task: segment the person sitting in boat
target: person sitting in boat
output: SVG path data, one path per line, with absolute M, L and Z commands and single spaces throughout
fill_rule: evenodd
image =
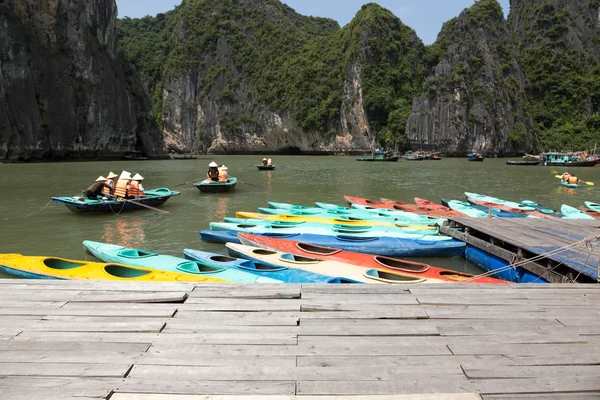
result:
M 218 181 L 221 182 L 227 182 L 228 180 L 228 175 L 227 171 L 228 169 L 225 165 L 221 165 L 218 169 Z
M 575 175 L 571 175 L 568 180 L 568 183 L 571 184 L 578 184 L 578 179 Z
M 106 179 L 106 183 L 110 186 L 110 188 L 104 187 L 101 193 L 105 196 L 111 195 L 114 191 L 115 181 L 114 183 L 114 178 L 119 177 L 115 173 L 111 172 L 110 171 Z
M 127 189 L 129 185 L 129 180 L 131 179 L 131 175 L 130 173 L 126 171 L 122 171 L 122 172 L 115 186 L 114 195 L 114 196 L 118 198 L 125 199 L 127 196 Z
M 132 199 L 141 197 L 145 197 L 144 190 L 141 182 L 144 178 L 138 173 L 136 173 L 133 178 L 129 181 L 129 185 L 127 187 L 127 198 Z
M 569 182 L 571 175 L 567 172 L 566 172 L 562 174 L 562 180 L 567 183 Z
M 220 179 L 219 178 L 218 164 L 213 161 L 209 165 L 209 169 L 207 173 L 207 180 L 216 182 Z
M 112 194 L 114 190 L 107 182 L 107 178 L 101 176 L 97 178 L 94 184 L 91 185 L 85 192 L 85 197 L 91 200 L 96 200 L 103 195 L 103 191 L 105 188 L 109 190 L 110 194 Z
M 267 166 L 272 166 L 273 164 L 272 165 L 272 160 L 270 157 L 267 161 Z
M 267 166 L 268 164 L 267 158 L 263 158 L 262 163 L 263 166 Z

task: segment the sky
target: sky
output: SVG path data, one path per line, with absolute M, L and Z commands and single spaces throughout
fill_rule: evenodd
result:
M 458 15 L 463 9 L 473 4 L 475 0 L 341 0 L 282 0 L 288 5 L 302 15 L 308 15 L 331 18 L 337 21 L 342 26 L 348 23 L 360 9 L 363 4 L 370 2 L 375 2 L 388 9 L 407 25 L 414 29 L 425 44 L 433 43 L 441 29 L 443 23 Z M 119 17 L 127 17 L 137 18 L 171 10 L 177 5 L 181 3 L 181 0 L 116 0 L 119 8 Z M 509 0 L 499 0 L 507 15 L 509 8 Z

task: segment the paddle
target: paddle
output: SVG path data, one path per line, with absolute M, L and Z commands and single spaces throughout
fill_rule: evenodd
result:
M 122 201 L 129 202 L 133 204 L 135 204 L 141 207 L 149 209 L 166 214 L 170 213 L 169 212 L 169 211 L 162 210 L 148 205 L 131 200 L 127 199 L 121 199 L 123 198 L 116 200 L 118 201 Z M 109 195 L 106 197 L 111 196 L 108 198 L 114 198 L 116 197 L 112 195 Z
M 238 181 L 236 182 L 242 183 L 247 185 L 256 187 L 264 190 L 268 190 L 267 188 L 262 186 L 252 184 L 245 182 L 244 182 L 238 179 Z
M 186 185 L 190 185 L 188 184 L 194 183 L 199 181 L 201 180 L 197 179 L 195 180 L 189 181 L 175 186 L 172 188 L 176 188 Z
M 580 182 L 590 186 L 594 186 L 595 184 L 592 182 L 584 181 L 578 178 L 578 183 Z M 555 175 L 555 179 L 556 178 L 562 179 L 562 176 L 560 175 Z

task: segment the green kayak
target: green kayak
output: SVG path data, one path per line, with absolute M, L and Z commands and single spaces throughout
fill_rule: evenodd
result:
M 591 210 L 596 212 L 600 212 L 600 204 L 587 201 L 583 203 L 587 206 L 585 207 Z
M 125 248 L 117 245 L 85 240 L 83 244 L 84 249 L 100 260 L 110 263 L 118 263 L 160 270 L 192 274 L 202 276 L 208 276 L 232 282 L 243 283 L 282 283 L 274 279 L 258 276 L 253 274 L 238 270 L 222 268 L 211 266 L 201 262 L 188 260 L 167 255 L 163 255 L 143 250 Z
M 591 216 L 576 208 L 566 205 L 562 205 L 561 208 L 561 213 L 565 216 L 562 218 L 569 219 L 582 219 L 594 220 L 595 218 Z
M 566 182 L 562 180 L 560 181 L 561 185 L 568 188 L 577 188 L 580 186 L 577 184 L 573 184 Z

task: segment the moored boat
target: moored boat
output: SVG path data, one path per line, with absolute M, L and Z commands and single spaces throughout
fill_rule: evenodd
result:
M 374 150 L 371 157 L 356 158 L 356 161 L 377 162 L 395 162 L 399 160 L 399 157 L 396 151 L 388 151 L 381 149 L 377 150 Z
M 206 193 L 220 193 L 232 191 L 235 187 L 237 183 L 237 177 L 229 177 L 226 182 L 221 182 L 211 181 L 207 179 L 193 184 L 193 186 L 197 187 L 201 192 Z
M 586 208 L 587 208 L 593 211 L 598 212 L 600 213 L 600 204 L 588 201 L 585 201 L 584 203 Z
M 522 205 L 532 207 L 538 212 L 552 216 L 556 218 L 562 218 L 565 216 L 560 213 L 554 210 L 537 203 L 530 200 L 525 199 L 521 199 L 520 202 Z
M 113 263 L 101 263 L 50 257 L 24 256 L 20 254 L 0 254 L 0 272 L 22 279 L 49 279 L 72 280 L 100 280 L 123 281 L 146 281 L 211 282 L 226 282 L 217 278 L 205 276 L 196 276 L 184 273 L 164 271 Z
M 349 204 L 367 206 L 374 208 L 378 208 L 410 212 L 417 214 L 440 218 L 457 217 L 461 216 L 461 214 L 453 210 L 447 211 L 442 211 L 434 209 L 430 207 L 422 207 L 415 204 L 408 204 L 387 199 L 380 199 L 383 201 L 377 201 L 369 199 L 350 196 L 344 196 L 345 199 Z
M 469 274 L 431 266 L 427 264 L 387 257 L 353 252 L 345 251 L 338 248 L 329 248 L 291 240 L 260 236 L 241 233 L 239 235 L 241 243 L 305 257 L 314 257 L 327 260 L 333 260 L 369 268 L 381 268 L 406 274 L 449 282 L 487 283 L 494 284 L 506 283 L 505 281 L 493 278 L 479 277 Z
M 544 154 L 544 165 L 549 166 L 557 166 L 580 167 L 591 167 L 595 166 L 598 160 L 595 156 L 590 156 L 585 152 L 549 152 Z
M 127 211 L 146 208 L 144 206 L 156 207 L 162 205 L 172 197 L 179 195 L 181 192 L 172 191 L 167 188 L 159 188 L 145 191 L 145 197 L 141 197 L 133 199 L 116 199 L 118 198 L 92 200 L 82 196 L 62 197 L 52 197 L 52 202 L 63 204 L 70 210 L 78 214 L 111 213 L 118 214 L 123 211 Z
M 85 240 L 83 244 L 84 249 L 100 260 L 107 262 L 117 262 L 141 267 L 167 271 L 191 274 L 197 276 L 213 277 L 224 281 L 237 282 L 242 282 L 277 283 L 278 281 L 269 278 L 265 278 L 242 271 L 220 268 L 167 255 L 163 255 L 143 250 L 126 248 L 121 246 Z
M 525 160 L 519 161 L 508 160 L 504 162 L 508 165 L 525 166 L 535 166 L 540 164 L 542 162 L 540 161 L 529 161 Z
M 527 206 L 520 205 L 520 208 L 511 207 L 504 204 L 500 204 L 472 198 L 466 199 L 471 203 L 478 206 L 495 208 L 506 212 L 515 213 L 522 213 L 527 216 L 535 218 L 550 219 L 557 218 L 551 214 L 547 214 L 536 211 L 535 208 Z
M 591 220 L 595 219 L 594 217 L 576 208 L 563 204 L 561 207 L 561 213 L 565 216 L 562 218 L 568 219 L 572 219 Z
M 254 261 L 284 267 L 301 269 L 309 272 L 332 276 L 342 276 L 347 279 L 359 282 L 374 284 L 408 284 L 429 282 L 441 282 L 438 280 L 429 280 L 425 278 L 412 276 L 378 268 L 366 268 L 350 264 L 334 261 L 302 256 L 239 244 L 227 243 L 226 245 L 228 253 L 232 256 L 244 258 Z
M 186 259 L 200 262 L 204 264 L 220 268 L 236 269 L 256 275 L 277 280 L 281 282 L 292 283 L 330 283 L 334 284 L 345 283 L 352 283 L 343 278 L 333 277 L 284 266 L 275 266 L 258 262 L 251 261 L 246 259 L 230 257 L 212 253 L 188 249 L 184 249 L 183 254 Z
M 485 157 L 483 154 L 479 153 L 470 153 L 467 155 L 468 161 L 473 161 L 480 162 L 484 161 Z
M 494 275 L 498 278 L 506 281 L 520 283 L 536 283 L 541 284 L 548 283 L 546 279 L 534 274 L 519 266 L 511 267 L 511 263 L 505 260 L 490 254 L 482 250 L 470 245 L 467 245 L 465 253 L 465 258 L 469 261 L 483 269 L 490 272 L 494 272 Z
M 465 196 L 469 199 L 479 200 L 480 201 L 505 206 L 509 208 L 524 211 L 535 211 L 535 208 L 522 205 L 522 204 L 510 201 L 508 201 L 493 197 L 485 195 L 469 192 L 464 192 Z
M 184 155 L 185 156 L 172 156 L 171 158 L 174 160 L 195 160 L 199 158 L 196 156 L 191 156 L 193 155 L 188 156 Z

